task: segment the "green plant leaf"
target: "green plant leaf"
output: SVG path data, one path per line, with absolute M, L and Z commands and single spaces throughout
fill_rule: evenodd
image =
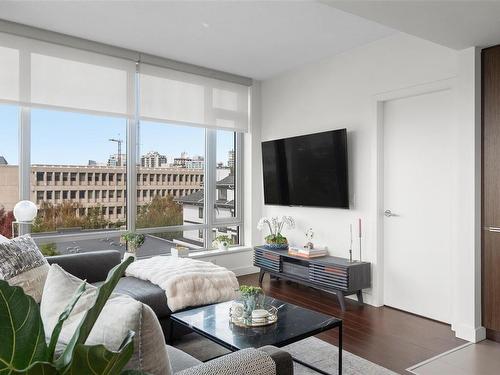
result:
M 133 258 L 130 257 L 112 269 L 110 271 L 105 282 L 97 289 L 97 297 L 94 304 L 85 314 L 77 329 L 59 358 L 54 362 L 58 370 L 67 369 L 71 364 L 74 351 L 79 344 L 84 344 L 88 337 L 96 321 L 104 306 L 129 264 L 133 262 Z
M 121 374 L 123 367 L 127 364 L 133 353 L 133 342 L 134 332 L 129 331 L 118 351 L 114 352 L 107 349 L 102 345 L 88 346 L 80 344 L 76 346 L 70 367 L 64 372 L 73 375 L 85 375 L 89 374 L 110 375 L 117 375 Z
M 0 280 L 0 331 L 1 335 L 0 342 L 0 374 L 9 374 L 14 370 L 22 370 L 27 368 L 34 363 L 38 361 L 45 362 L 49 360 L 48 355 L 48 349 L 45 340 L 44 330 L 37 303 L 30 297 L 25 294 L 22 288 L 10 286 L 6 281 Z
M 55 367 L 55 366 L 50 363 L 44 362 L 36 362 L 33 364 L 28 368 L 23 370 L 17 371 L 13 371 L 12 374 L 33 375 L 59 375 L 59 373 Z
M 53 359 L 55 350 L 62 327 L 64 322 L 70 315 L 76 304 L 86 289 L 86 282 L 84 281 L 76 291 L 68 304 L 65 309 L 60 315 L 57 323 L 52 333 L 48 350 L 48 358 L 52 360 Z

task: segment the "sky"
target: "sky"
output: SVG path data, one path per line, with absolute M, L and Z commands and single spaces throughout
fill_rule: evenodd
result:
M 107 140 L 111 138 L 123 139 L 122 153 L 125 153 L 126 141 L 126 119 L 96 116 L 70 112 L 63 112 L 40 109 L 33 109 L 31 115 L 31 156 L 32 164 L 81 165 L 87 165 L 89 160 L 94 160 L 100 163 L 106 163 L 110 155 L 117 153 L 117 144 Z M 153 151 L 157 151 L 161 154 L 167 155 L 169 163 L 183 152 L 187 152 L 188 156 L 204 156 L 205 149 L 204 129 L 200 128 L 144 122 L 140 127 L 140 155 Z M 9 164 L 18 164 L 18 122 L 19 116 L 17 107 L 8 105 L 0 105 L 0 156 L 4 156 Z M 219 130 L 217 138 L 217 161 L 227 164 L 228 152 L 234 148 L 233 132 Z

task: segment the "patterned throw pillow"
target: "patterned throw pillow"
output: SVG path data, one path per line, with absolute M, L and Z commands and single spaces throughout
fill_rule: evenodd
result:
M 0 279 L 6 280 L 10 285 L 22 287 L 25 293 L 34 298 L 37 303 L 40 302 L 46 277 L 49 269 L 47 261 L 33 240 L 29 235 L 24 235 L 0 244 Z

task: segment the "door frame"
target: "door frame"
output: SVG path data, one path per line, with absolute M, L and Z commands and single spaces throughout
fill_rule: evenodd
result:
M 372 99 L 373 117 L 375 120 L 375 129 L 376 133 L 373 158 L 375 175 L 375 187 L 373 193 L 374 201 L 376 202 L 374 212 L 372 219 L 375 224 L 375 236 L 376 262 L 373 272 L 373 304 L 376 306 L 384 306 L 384 195 L 384 104 L 388 101 L 422 95 L 451 90 L 452 95 L 455 95 L 457 81 L 455 77 L 445 79 L 421 84 L 386 92 L 375 94 Z M 451 273 L 453 279 L 455 271 L 452 266 Z

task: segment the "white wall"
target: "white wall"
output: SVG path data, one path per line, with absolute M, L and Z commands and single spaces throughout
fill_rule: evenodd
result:
M 405 34 L 398 34 L 319 62 L 313 63 L 265 81 L 261 85 L 261 140 L 266 140 L 342 128 L 348 128 L 349 146 L 349 175 L 351 210 L 317 208 L 262 206 L 262 214 L 266 216 L 290 214 L 297 220 L 297 229 L 286 234 L 292 244 L 302 245 L 305 239 L 303 234 L 309 226 L 315 230 L 315 246 L 327 246 L 332 254 L 346 257 L 349 241 L 349 224 L 354 224 L 359 217 L 364 222 L 363 259 L 374 263 L 373 270 L 377 272 L 376 257 L 377 244 L 376 231 L 377 207 L 377 133 L 374 97 L 383 93 L 450 78 L 463 74 L 467 77 L 474 73 L 468 68 L 461 68 L 458 52 Z M 460 172 L 461 182 L 467 182 L 467 188 L 456 190 L 460 198 L 472 201 L 472 207 L 460 212 L 467 216 L 457 223 L 463 246 L 460 256 L 474 254 L 475 233 L 471 226 L 474 222 L 474 125 L 468 116 L 457 129 L 457 138 L 462 139 L 464 170 Z M 262 177 L 253 170 L 252 201 L 262 196 Z M 473 330 L 477 326 L 476 313 L 462 317 L 460 324 Z M 458 309 L 474 307 L 474 300 L 469 296 L 454 306 Z M 463 91 L 463 100 L 470 104 L 470 81 L 457 88 Z M 470 266 L 463 261 L 455 264 L 457 274 Z M 253 244 L 262 242 L 263 236 L 252 231 Z M 378 303 L 369 290 L 367 298 L 368 303 Z M 473 341 L 474 337 L 460 332 L 460 336 Z M 458 132 L 466 130 L 468 135 L 459 136 Z M 254 152 L 252 163 L 258 160 Z

